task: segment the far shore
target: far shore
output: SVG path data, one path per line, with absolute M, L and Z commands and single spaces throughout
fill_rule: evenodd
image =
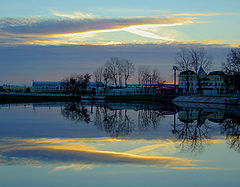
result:
M 0 103 L 21 103 L 28 102 L 26 103 L 33 102 L 79 102 L 82 100 L 95 100 L 94 97 L 89 96 L 88 98 L 79 96 L 81 95 L 71 96 L 73 95 L 67 96 L 55 94 L 49 95 L 40 94 L 38 95 L 25 94 L 27 95 L 7 94 L 3 94 L 5 95 L 0 95 Z M 107 96 L 101 100 L 108 101 L 115 101 L 120 102 L 118 101 L 137 102 L 151 102 L 162 101 L 169 102 L 171 101 L 176 97 L 170 96 L 161 97 L 157 96 Z

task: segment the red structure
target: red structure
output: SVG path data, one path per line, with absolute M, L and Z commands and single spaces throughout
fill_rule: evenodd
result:
M 161 86 L 156 89 L 156 94 L 159 95 L 178 95 L 179 91 L 179 89 L 182 89 L 177 85 L 169 84 L 165 84 Z

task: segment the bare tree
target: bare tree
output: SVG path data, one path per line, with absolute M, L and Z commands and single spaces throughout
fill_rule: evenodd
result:
M 183 72 L 192 71 L 196 74 L 196 76 L 198 83 L 198 89 L 201 94 L 202 90 L 202 86 L 204 79 L 205 78 L 200 75 L 199 74 L 199 68 L 201 67 L 206 71 L 208 72 L 209 71 L 212 64 L 212 60 L 211 56 L 208 55 L 204 48 L 182 48 L 181 47 L 180 52 L 176 53 L 175 61 L 179 71 Z M 189 75 L 187 72 L 184 77 L 187 82 L 187 85 L 189 85 Z M 188 91 L 188 86 L 187 89 Z
M 93 73 L 94 78 L 96 82 L 101 82 L 103 77 L 103 67 L 98 67 Z
M 121 88 L 123 83 L 123 78 L 124 68 L 123 59 L 118 59 L 117 65 L 118 71 L 117 69 L 118 73 L 118 84 Z
M 139 84 L 143 84 L 146 87 L 151 87 L 152 84 L 158 84 L 163 81 L 162 80 L 160 75 L 160 71 L 156 68 L 151 69 L 149 66 L 140 66 L 138 70 L 138 80 Z
M 111 57 L 110 60 L 105 63 L 104 68 L 104 72 L 105 78 L 108 77 L 108 79 L 112 81 L 115 85 L 116 86 L 117 86 L 118 74 L 119 74 L 118 69 L 119 58 L 117 57 Z
M 134 64 L 128 60 L 122 59 L 121 62 L 121 69 L 124 79 L 125 87 L 127 87 L 127 82 L 132 75 L 134 74 L 135 68 Z
M 191 64 L 191 59 L 189 53 L 189 49 L 185 48 L 181 48 L 179 52 L 176 53 L 175 60 L 178 70 L 179 71 L 184 72 L 182 71 L 187 71 L 192 69 Z
M 233 85 L 233 88 L 237 90 L 240 90 L 240 71 L 240 48 L 233 48 L 229 54 L 227 55 L 227 59 L 226 63 L 223 64 L 223 68 L 225 73 L 227 74 L 226 79 L 229 84 Z
M 122 87 L 124 81 L 124 83 L 127 88 L 127 82 L 134 72 L 134 65 L 129 60 L 123 59 L 116 57 L 111 57 L 105 64 L 103 68 L 103 76 L 105 80 L 105 82 L 110 82 L 110 81 L 116 86 L 118 86 Z M 94 73 L 97 74 L 97 72 Z
M 182 74 L 181 73 L 182 78 L 186 81 L 187 88 L 186 90 L 188 94 L 189 91 L 189 87 L 190 83 L 189 81 L 190 77 L 189 74 L 192 68 L 191 65 L 191 60 L 189 52 L 189 49 L 185 48 L 181 48 L 179 52 L 176 53 L 175 59 L 177 70 L 181 72 Z
M 191 64 L 192 70 L 196 73 L 198 73 L 199 68 L 202 67 L 207 73 L 210 69 L 212 64 L 212 57 L 208 55 L 204 48 L 191 48 L 189 51 L 190 56 L 191 60 Z
M 96 86 L 99 87 L 99 84 L 102 82 L 103 78 L 103 71 L 104 71 L 103 67 L 98 67 L 93 73 L 94 79 L 96 83 Z
M 228 74 L 240 73 L 240 48 L 233 48 L 229 54 L 228 52 L 227 58 L 227 62 L 224 64 L 223 64 L 225 72 Z
M 107 85 L 110 81 L 112 77 L 111 72 L 111 70 L 110 72 L 108 68 L 105 68 L 103 72 L 103 75 L 105 87 L 107 87 Z
M 151 84 L 160 84 L 162 81 L 160 74 L 160 73 L 159 69 L 155 68 L 153 68 L 151 74 Z
M 148 69 L 146 66 L 140 66 L 138 69 L 138 83 L 140 84 L 144 84 L 145 81 L 144 80 L 145 76 L 144 78 L 146 71 L 147 73 Z

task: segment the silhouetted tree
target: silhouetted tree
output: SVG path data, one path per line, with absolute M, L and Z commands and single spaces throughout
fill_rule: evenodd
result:
M 163 82 L 161 77 L 160 75 L 160 71 L 156 68 L 151 68 L 148 66 L 140 66 L 138 70 L 138 83 L 144 85 L 142 86 L 146 88 L 145 89 L 146 93 L 152 86 L 153 88 L 153 85 L 161 84 Z
M 124 83 L 127 88 L 127 82 L 134 72 L 134 65 L 128 60 L 116 57 L 111 57 L 105 64 L 102 68 L 103 75 L 104 79 L 104 81 L 106 84 L 110 82 L 114 83 L 115 86 L 119 86 L 122 87 L 124 81 Z M 99 70 L 97 70 L 93 73 L 98 75 L 99 74 Z
M 91 74 L 87 73 L 83 74 L 75 75 L 71 75 L 70 77 L 64 78 L 66 79 L 62 81 L 64 87 L 66 91 L 70 91 L 73 95 L 81 93 L 84 93 L 86 91 L 87 87 L 88 84 L 91 78 Z
M 222 63 L 224 64 L 222 65 L 225 73 L 226 73 L 227 77 L 227 81 L 233 86 L 235 90 L 240 90 L 240 56 L 240 48 L 234 48 L 232 49 L 231 50 L 229 54 L 228 52 L 226 63 Z
M 111 57 L 110 60 L 105 63 L 104 68 L 104 78 L 108 78 L 108 80 L 111 80 L 115 85 L 116 87 L 117 85 L 118 78 L 119 72 L 119 66 L 118 68 L 119 58 L 117 57 Z
M 124 59 L 122 59 L 120 63 L 121 71 L 123 75 L 124 79 L 125 87 L 127 87 L 127 82 L 129 79 L 130 78 L 134 75 L 135 67 L 133 63 L 128 60 Z

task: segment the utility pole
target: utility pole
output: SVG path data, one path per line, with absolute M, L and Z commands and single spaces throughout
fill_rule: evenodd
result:
M 176 93 L 176 72 L 178 68 L 176 67 L 178 66 L 173 66 L 174 76 L 174 83 L 175 95 Z

